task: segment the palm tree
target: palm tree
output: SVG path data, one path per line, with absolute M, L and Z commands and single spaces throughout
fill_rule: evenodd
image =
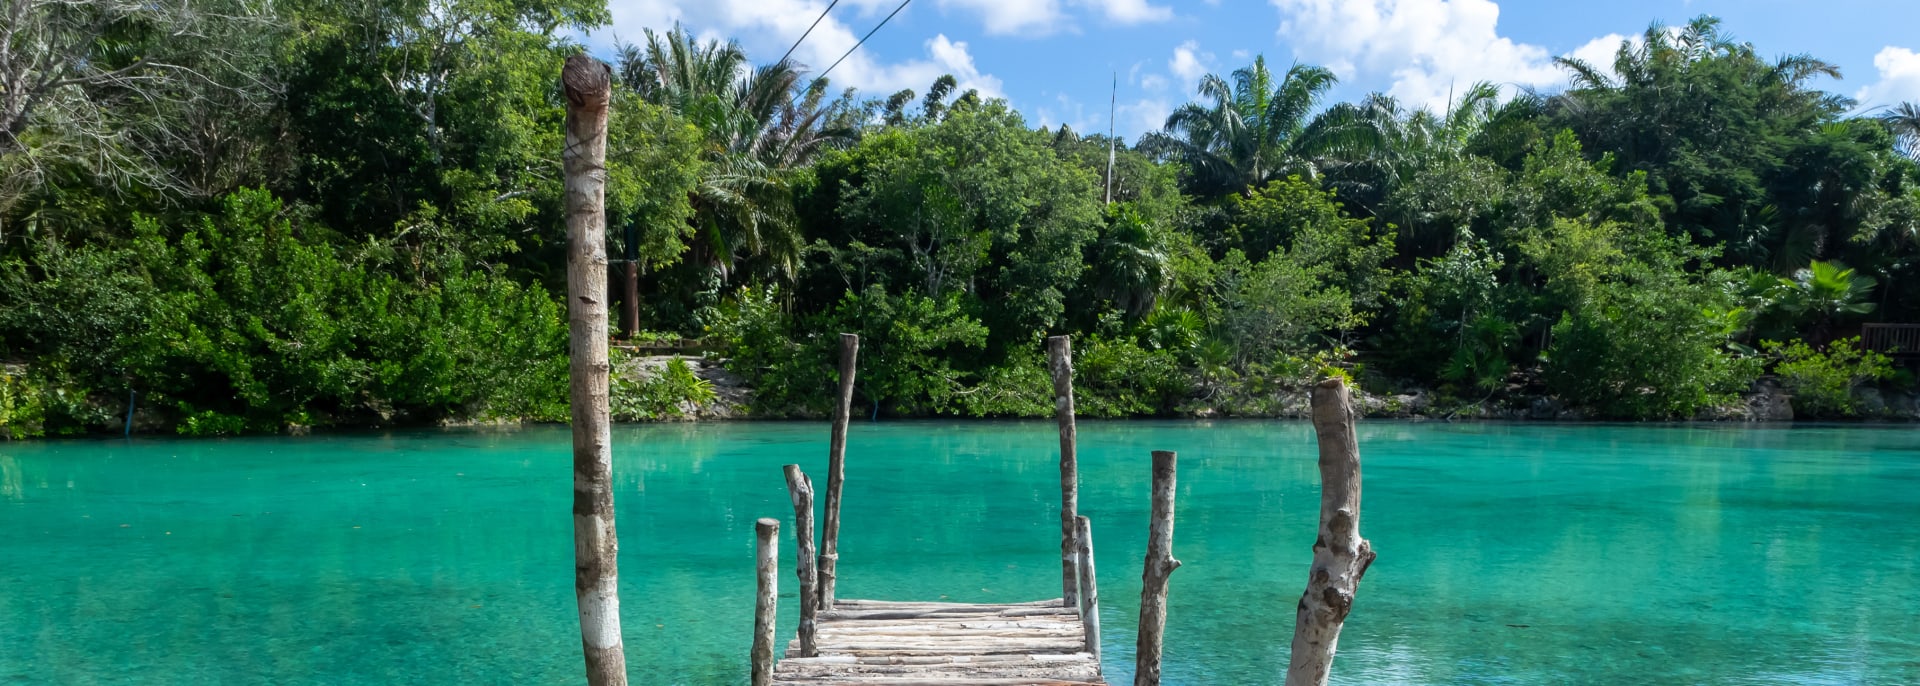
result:
M 697 255 L 727 275 L 741 258 L 760 258 L 782 275 L 791 276 L 799 260 L 802 242 L 792 204 L 791 173 L 805 166 L 820 152 L 852 141 L 856 123 L 851 90 L 830 102 L 826 99 L 827 83 L 819 78 L 803 85 L 802 67 L 790 60 L 752 68 L 738 42 L 699 41 L 678 25 L 666 35 L 647 30 L 644 45 L 616 45 L 616 71 L 624 84 L 647 101 L 671 110 L 694 125 L 705 138 L 707 170 L 692 196 Z
M 1132 208 L 1123 204 L 1114 209 L 1109 228 L 1099 242 L 1098 257 L 1092 266 L 1096 295 L 1111 302 L 1128 316 L 1137 319 L 1150 313 L 1171 281 L 1172 271 L 1168 254 L 1159 244 L 1145 220 Z
M 1837 263 L 1815 260 L 1806 268 L 1796 270 L 1790 278 L 1780 278 L 1775 300 L 1787 311 L 1795 315 L 1815 317 L 1810 339 L 1817 343 L 1824 343 L 1830 336 L 1833 320 L 1841 314 L 1865 314 L 1874 310 L 1875 304 L 1870 301 L 1872 291 L 1877 284 L 1876 280 Z
M 1233 71 L 1230 82 L 1210 73 L 1201 80 L 1197 93 L 1207 102 L 1185 104 L 1168 117 L 1163 131 L 1147 134 L 1140 147 L 1181 160 L 1188 166 L 1189 183 L 1204 191 L 1215 193 L 1242 192 L 1288 175 L 1314 173 L 1300 144 L 1308 117 L 1337 79 L 1328 69 L 1295 63 L 1277 82 L 1262 56 L 1257 56 L 1251 66 Z
M 1920 160 L 1920 105 L 1913 102 L 1904 102 L 1894 106 L 1880 116 L 1881 120 L 1895 137 L 1896 150 L 1910 158 Z

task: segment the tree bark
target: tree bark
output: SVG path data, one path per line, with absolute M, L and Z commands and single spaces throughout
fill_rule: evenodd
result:
M 761 518 L 756 521 L 756 550 L 757 590 L 753 639 L 750 655 L 751 673 L 751 686 L 768 686 L 771 682 L 774 663 L 774 651 L 777 593 L 778 521 L 770 518 Z
M 1084 516 L 1077 516 L 1075 533 L 1078 592 L 1078 606 L 1084 630 L 1084 648 L 1092 657 L 1095 664 L 1099 663 L 1101 655 L 1101 628 L 1093 547 L 1091 537 L 1090 520 Z
M 1369 542 L 1360 536 L 1361 469 L 1349 389 L 1340 378 L 1320 382 L 1311 395 L 1312 417 L 1317 435 L 1322 486 L 1319 528 L 1308 585 L 1299 603 L 1286 686 L 1324 686 L 1328 681 L 1341 627 L 1351 609 L 1357 587 L 1376 555 Z
M 834 411 L 830 447 L 824 519 L 818 569 L 818 610 L 832 610 L 836 586 L 841 497 L 844 478 L 844 458 L 859 348 L 859 336 L 842 332 L 839 365 L 840 376 L 837 401 Z
M 638 331 L 638 295 L 639 269 L 637 261 L 629 259 L 625 264 L 622 293 L 622 331 L 625 338 L 631 340 Z
M 576 573 L 575 585 L 588 684 L 592 686 L 624 686 L 627 682 L 620 628 L 617 567 L 618 550 L 611 481 L 608 344 L 604 198 L 606 137 L 611 73 L 607 66 L 583 54 L 568 57 L 562 75 L 567 101 L 563 162 L 565 177 L 565 213 L 568 238 L 568 302 L 570 337 L 570 395 L 574 460 L 573 470 Z
M 1136 652 L 1137 657 L 1135 686 L 1158 686 L 1161 679 L 1161 662 L 1169 575 L 1182 564 L 1172 556 L 1171 547 L 1174 519 L 1176 452 L 1155 450 L 1152 454 L 1152 498 L 1150 516 L 1150 532 L 1144 567 Z
M 1052 377 L 1060 444 L 1061 530 L 1062 576 L 1063 598 L 1068 606 L 1076 606 L 1076 577 L 1074 555 L 1075 519 L 1078 515 L 1077 508 L 1078 485 L 1077 468 L 1077 433 L 1072 382 L 1072 358 L 1070 338 L 1066 336 L 1055 336 L 1047 339 L 1050 372 Z
M 785 474 L 795 514 L 795 532 L 797 544 L 797 573 L 800 585 L 799 590 L 800 613 L 798 636 L 801 657 L 815 657 L 818 653 L 815 639 L 816 609 L 818 602 L 815 561 L 813 491 L 810 481 L 797 464 L 785 465 Z

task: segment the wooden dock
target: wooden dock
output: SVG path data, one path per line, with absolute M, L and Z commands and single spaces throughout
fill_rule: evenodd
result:
M 847 429 L 859 343 L 857 336 L 842 334 L 840 385 L 829 447 L 824 525 L 818 550 L 814 541 L 815 495 L 811 481 L 798 464 L 783 468 L 792 506 L 800 605 L 799 628 L 778 662 L 774 658 L 780 521 L 763 517 L 756 524 L 759 589 L 752 651 L 752 686 L 848 684 L 987 686 L 1013 685 L 1082 686 L 1105 684 L 1101 669 L 1100 616 L 1090 521 L 1076 511 L 1078 483 L 1069 342 L 1063 336 L 1048 340 L 1061 443 L 1061 597 L 1028 602 L 988 604 L 836 599 L 839 517 Z M 1166 531 L 1171 530 L 1171 453 L 1155 453 L 1156 465 L 1166 460 Z M 1155 632 L 1151 650 L 1157 657 L 1159 641 Z
M 1085 648 L 1085 630 L 1077 609 L 1058 599 L 1006 604 L 978 604 L 838 599 L 833 609 L 818 612 L 816 633 L 817 657 L 802 657 L 799 640 L 790 641 L 785 658 L 778 662 L 772 673 L 772 685 L 815 686 L 826 684 L 936 684 L 971 685 L 1034 684 L 1069 686 L 1105 684 L 1097 658 Z

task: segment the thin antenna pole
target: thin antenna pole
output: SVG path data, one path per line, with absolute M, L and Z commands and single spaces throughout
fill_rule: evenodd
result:
M 1106 182 L 1106 204 L 1111 205 L 1112 199 L 1113 168 L 1115 163 L 1116 145 L 1114 125 L 1117 108 L 1117 70 L 1113 76 L 1113 84 L 1110 96 L 1109 160 L 1107 167 Z

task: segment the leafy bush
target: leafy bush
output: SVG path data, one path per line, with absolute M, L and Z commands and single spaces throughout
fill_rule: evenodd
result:
M 1893 377 L 1894 371 L 1891 361 L 1887 356 L 1872 350 L 1860 349 L 1858 337 L 1833 341 L 1823 352 L 1799 340 L 1786 343 L 1765 341 L 1762 348 L 1777 360 L 1774 369 L 1784 387 L 1792 394 L 1795 413 L 1813 416 L 1857 416 L 1860 410 L 1853 398 L 1852 389 L 1861 384 Z
M 1586 406 L 1609 418 L 1652 419 L 1693 416 L 1704 408 L 1730 400 L 1734 394 L 1748 387 L 1758 370 L 1755 359 L 1732 354 L 1727 345 L 1731 333 L 1723 317 L 1716 316 L 1717 291 L 1685 281 L 1653 281 L 1641 283 L 1613 282 L 1598 284 L 1590 300 L 1567 312 L 1552 329 L 1553 343 L 1547 352 L 1546 379 L 1550 389 L 1568 400 Z
M 715 401 L 717 395 L 711 381 L 698 377 L 684 358 L 676 356 L 668 361 L 658 370 L 639 379 L 625 374 L 617 374 L 613 377 L 610 390 L 611 418 L 620 421 L 636 421 L 688 416 L 691 410 Z M 625 352 L 616 350 L 612 352 L 615 369 L 632 369 Z
M 44 402 L 39 388 L 32 384 L 24 373 L 16 375 L 0 369 L 0 438 L 21 439 L 44 435 Z
M 1146 350 L 1127 338 L 1111 339 L 1091 336 L 1075 348 L 1075 400 L 1078 413 L 1090 417 L 1119 417 L 1145 415 L 1161 415 L 1170 413 L 1193 391 L 1193 384 L 1170 350 Z

